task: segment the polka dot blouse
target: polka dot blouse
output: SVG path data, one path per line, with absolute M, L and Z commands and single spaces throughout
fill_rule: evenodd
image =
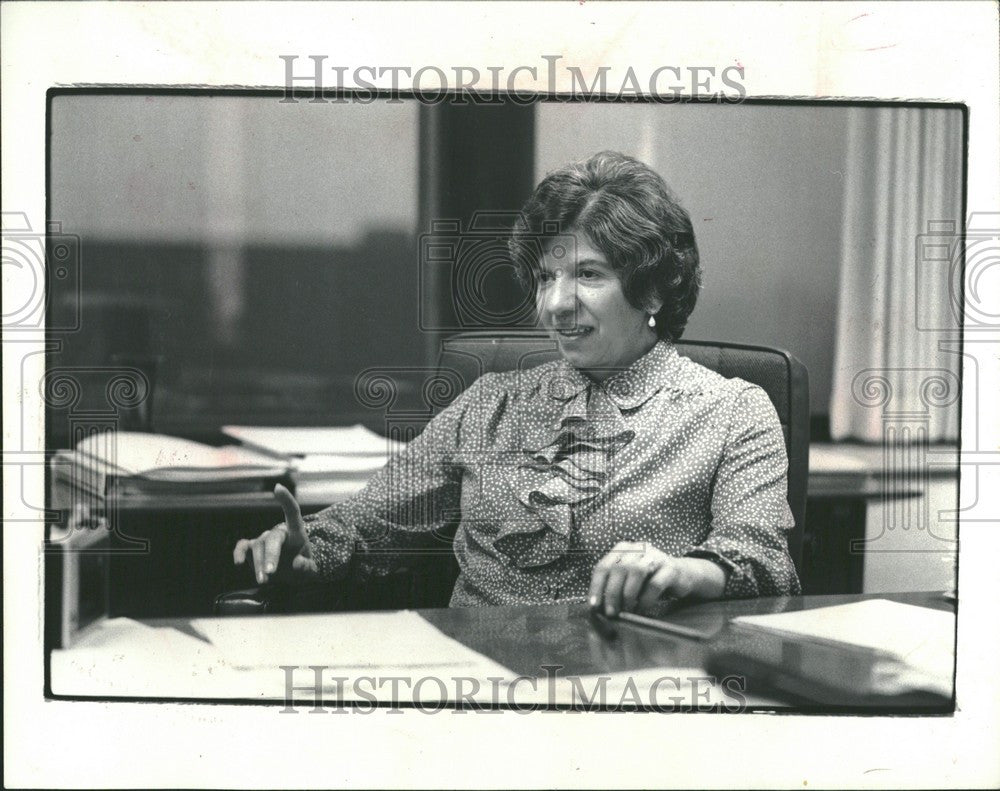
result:
M 453 548 L 461 570 L 450 601 L 452 606 L 532 604 L 585 599 L 595 563 L 621 541 L 647 542 L 670 555 L 711 559 L 727 571 L 726 598 L 797 594 L 800 589 L 785 537 L 794 524 L 787 501 L 787 457 L 779 420 L 765 391 L 742 380 L 725 378 L 679 355 L 673 345 L 661 342 L 630 367 L 597 384 L 562 360 L 531 369 L 483 376 L 436 417 L 353 498 L 305 518 L 306 528 L 318 567 L 325 576 L 341 576 L 346 570 L 360 578 L 388 574 L 431 537 L 457 522 Z

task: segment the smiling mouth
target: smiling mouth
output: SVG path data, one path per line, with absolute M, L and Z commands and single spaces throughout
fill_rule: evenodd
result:
M 569 339 L 580 338 L 592 332 L 592 328 L 588 327 L 575 327 L 573 328 L 554 328 L 554 331 L 561 337 Z

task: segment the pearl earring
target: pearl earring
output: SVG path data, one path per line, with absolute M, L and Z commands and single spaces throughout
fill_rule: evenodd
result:
M 648 325 L 651 329 L 656 327 L 656 321 L 654 316 L 650 314 L 648 321 Z

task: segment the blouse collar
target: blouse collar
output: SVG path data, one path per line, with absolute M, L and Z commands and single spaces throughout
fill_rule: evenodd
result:
M 633 409 L 642 405 L 660 390 L 667 388 L 680 392 L 691 392 L 690 388 L 683 386 L 680 365 L 680 358 L 673 344 L 659 340 L 650 350 L 627 368 L 614 374 L 603 382 L 599 383 L 591 379 L 564 360 L 560 360 L 547 384 L 547 391 L 550 397 L 561 402 L 570 401 L 582 392 L 593 387 L 601 388 L 613 403 L 620 409 Z

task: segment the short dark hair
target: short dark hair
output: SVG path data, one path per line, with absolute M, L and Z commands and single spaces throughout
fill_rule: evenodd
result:
M 642 162 L 618 152 L 604 151 L 549 173 L 536 188 L 513 227 L 508 247 L 520 281 L 527 286 L 539 264 L 540 245 L 546 238 L 575 229 L 586 233 L 593 244 L 604 253 L 620 276 L 625 296 L 635 308 L 644 309 L 652 296 L 661 299 L 664 305 L 655 316 L 658 336 L 674 342 L 681 337 L 695 305 L 702 278 L 691 218 L 659 175 Z

